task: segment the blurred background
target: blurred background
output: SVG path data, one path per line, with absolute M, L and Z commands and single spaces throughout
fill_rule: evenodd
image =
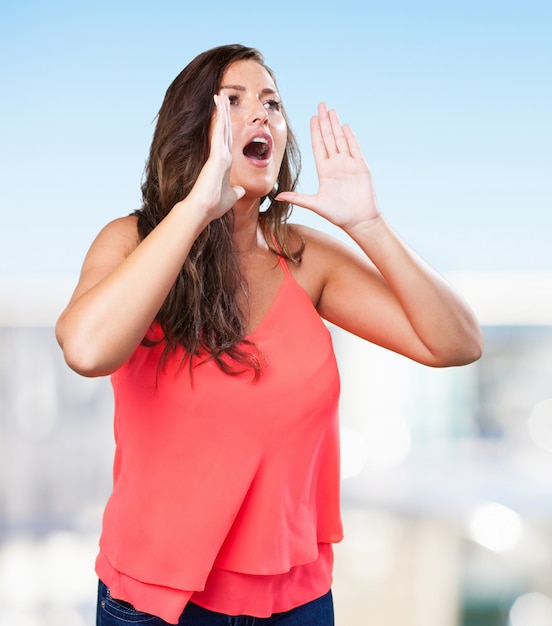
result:
M 344 541 L 337 546 L 334 591 L 338 626 L 549 626 L 552 622 L 552 183 L 551 5 L 544 2 L 371 2 L 243 4 L 175 2 L 48 2 L 3 0 L 0 11 L 0 626 L 91 626 L 94 622 L 96 580 L 93 569 L 102 510 L 110 489 L 113 447 L 111 390 L 108 379 L 83 379 L 66 368 L 53 334 L 54 321 L 69 298 L 88 245 L 105 223 L 140 206 L 139 186 L 156 114 L 169 83 L 196 54 L 218 44 L 239 42 L 259 48 L 276 73 L 282 96 L 303 153 L 302 191 L 317 190 L 307 125 L 323 99 L 355 130 L 372 169 L 381 209 L 398 232 L 469 299 L 485 330 L 485 355 L 469 367 L 440 370 L 424 368 L 331 328 L 342 374 L 342 428 Z M 305 211 L 296 209 L 293 219 L 343 236 Z

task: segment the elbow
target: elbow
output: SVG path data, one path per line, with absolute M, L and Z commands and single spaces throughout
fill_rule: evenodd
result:
M 483 353 L 483 340 L 481 336 L 478 341 L 474 342 L 471 347 L 471 351 L 467 355 L 467 359 L 465 364 L 469 364 L 478 361 L 482 357 Z
M 468 350 L 469 349 L 460 350 L 448 359 L 444 359 L 442 363 L 437 365 L 439 367 L 450 367 L 463 366 L 471 364 L 477 361 L 481 358 L 482 354 L 482 350 L 480 347 L 479 349 L 475 348 Z
M 465 340 L 464 355 L 464 363 L 461 365 L 466 365 L 477 361 L 482 357 L 484 348 L 484 340 L 482 331 L 479 324 L 474 324 L 472 331 L 468 335 L 466 342 Z
M 106 376 L 112 373 L 110 369 L 102 366 L 94 360 L 86 357 L 88 356 L 79 351 L 63 350 L 64 358 L 67 365 L 79 375 L 90 378 Z
M 434 354 L 434 362 L 430 364 L 436 367 L 446 367 L 463 366 L 471 364 L 477 361 L 482 357 L 483 351 L 483 337 L 479 328 L 463 339 L 439 354 Z
M 115 370 L 106 366 L 95 350 L 92 342 L 85 339 L 73 336 L 69 336 L 64 330 L 62 321 L 58 321 L 56 328 L 56 338 L 62 350 L 63 356 L 66 363 L 71 369 L 81 376 L 93 378 L 111 374 Z
M 103 364 L 88 351 L 77 346 L 69 345 L 62 346 L 63 355 L 66 363 L 73 371 L 82 376 L 91 378 L 109 375 L 113 372 Z

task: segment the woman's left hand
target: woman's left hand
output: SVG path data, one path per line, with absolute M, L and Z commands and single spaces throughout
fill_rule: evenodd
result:
M 325 102 L 318 105 L 318 115 L 313 117 L 310 125 L 313 150 L 319 182 L 319 190 L 314 196 L 293 192 L 280 192 L 276 199 L 288 202 L 311 210 L 347 231 L 380 216 L 372 183 L 371 174 L 355 135 L 350 127 L 341 123 L 335 110 L 328 110 Z

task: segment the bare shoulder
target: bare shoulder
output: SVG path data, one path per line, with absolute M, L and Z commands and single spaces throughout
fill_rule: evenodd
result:
M 366 267 L 371 265 L 366 256 L 360 253 L 353 242 L 348 244 L 332 235 L 304 225 L 296 224 L 291 224 L 290 229 L 293 240 L 304 243 L 304 250 L 303 257 L 306 266 L 313 263 L 322 270 L 325 268 L 331 268 L 335 269 L 337 263 L 359 263 Z
M 301 224 L 289 224 L 289 241 L 293 250 L 302 249 L 301 261 L 296 267 L 296 271 L 308 272 L 312 269 L 317 269 L 321 271 L 326 259 L 326 253 L 330 254 L 335 242 L 333 237 L 315 229 Z
M 339 243 L 335 238 L 328 234 L 311 227 L 300 224 L 289 224 L 290 238 L 294 247 L 298 244 L 302 244 L 305 253 L 308 257 L 322 255 L 326 252 L 331 252 Z
M 326 241 L 328 242 L 334 239 L 333 237 L 314 228 L 301 224 L 293 223 L 289 225 L 290 231 L 293 237 L 303 240 L 305 243 L 310 241 L 317 242 L 322 242 Z
M 76 297 L 93 286 L 125 260 L 137 246 L 139 242 L 137 227 L 137 218 L 133 216 L 125 216 L 113 220 L 103 227 L 92 243 L 85 257 L 81 271 L 80 277 L 73 297 Z
M 336 279 L 359 272 L 372 274 L 374 269 L 369 260 L 355 249 L 332 235 L 307 226 L 296 224 L 290 224 L 290 236 L 292 244 L 302 243 L 304 247 L 300 264 L 289 266 L 295 279 L 309 294 L 314 304 L 318 307 L 323 293 L 329 283 Z
M 137 227 L 137 216 L 130 215 L 114 219 L 104 226 L 95 239 L 92 245 L 91 250 L 98 246 L 104 247 L 107 246 L 112 246 L 122 252 L 127 256 L 139 244 L 139 239 Z

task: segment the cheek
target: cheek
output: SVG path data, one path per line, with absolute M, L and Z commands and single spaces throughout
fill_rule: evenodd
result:
M 279 162 L 281 162 L 287 143 L 287 126 L 283 120 L 281 123 L 277 125 L 272 127 L 273 134 L 274 146 L 275 152 L 277 155 Z

